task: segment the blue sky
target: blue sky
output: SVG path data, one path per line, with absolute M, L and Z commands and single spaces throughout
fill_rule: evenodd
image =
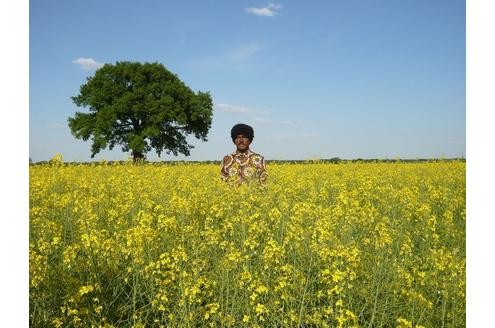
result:
M 67 118 L 77 111 L 88 111 L 73 104 L 70 98 L 78 93 L 80 85 L 102 64 L 120 61 L 161 62 L 193 90 L 210 91 L 214 101 L 214 116 L 207 143 L 190 138 L 195 147 L 189 157 L 162 154 L 161 159 L 217 160 L 235 149 L 229 136 L 232 125 L 240 122 L 252 125 L 256 133 L 251 149 L 270 159 L 351 158 L 405 158 L 460 157 L 466 154 L 466 18 L 465 1 L 454 0 L 376 1 L 249 1 L 245 0 L 177 1 L 47 1 L 29 1 L 29 154 L 33 161 L 49 160 L 55 153 L 61 153 L 66 161 L 90 161 L 90 142 L 74 139 L 67 125 Z M 130 156 L 117 147 L 112 151 L 103 151 L 92 160 L 125 160 Z M 149 160 L 159 160 L 155 153 L 148 153 Z

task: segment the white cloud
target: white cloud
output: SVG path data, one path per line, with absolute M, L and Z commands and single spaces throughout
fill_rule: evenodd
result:
M 253 123 L 260 124 L 268 124 L 272 122 L 273 121 L 268 119 L 262 118 L 254 118 L 253 121 Z
M 257 108 L 248 107 L 244 106 L 228 104 L 224 103 L 214 103 L 214 109 L 224 113 L 240 114 L 244 114 L 252 116 L 255 115 L 266 115 L 270 113 L 269 111 L 257 109 Z M 260 119 L 258 120 L 262 120 L 264 119 Z
M 86 70 L 95 70 L 103 66 L 104 64 L 105 63 L 98 62 L 91 58 L 80 58 L 73 60 L 73 63 L 79 65 L 81 69 Z
M 279 122 L 283 125 L 293 126 L 294 124 L 293 122 L 289 120 L 287 120 Z
M 258 53 L 261 48 L 261 46 L 255 43 L 250 44 L 242 45 L 233 50 L 233 51 L 229 56 L 230 59 L 237 62 L 245 60 L 251 57 L 257 53 Z
M 300 135 L 304 138 L 315 138 L 319 137 L 319 134 L 310 133 L 307 133 Z
M 227 49 L 225 53 L 216 55 L 212 57 L 208 57 L 191 61 L 190 64 L 194 70 L 201 70 L 206 72 L 218 70 L 233 69 L 243 72 L 249 71 L 250 68 L 249 63 L 249 59 L 257 54 L 262 49 L 262 45 L 255 43 L 248 43 L 233 48 Z
M 220 103 L 219 104 L 215 104 L 215 108 L 222 112 L 229 113 L 245 114 L 248 113 L 253 112 L 253 109 L 246 107 L 239 106 L 235 105 Z
M 280 9 L 281 10 L 283 6 L 279 4 L 270 3 L 267 7 L 260 7 L 262 8 L 253 7 L 245 8 L 245 12 L 249 14 L 252 14 L 257 16 L 266 17 L 272 17 L 278 14 L 279 14 Z
M 265 8 L 248 7 L 250 8 L 245 8 L 246 13 L 251 14 L 258 16 L 262 16 L 269 17 L 276 15 L 275 14 L 271 9 L 264 7 Z

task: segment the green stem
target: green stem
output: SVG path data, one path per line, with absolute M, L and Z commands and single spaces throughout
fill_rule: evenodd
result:
M 442 312 L 442 328 L 445 327 L 445 320 L 446 306 L 446 302 L 445 297 L 443 297 Z
M 301 327 L 302 314 L 304 306 L 305 297 L 310 278 L 310 275 L 312 267 L 312 261 L 313 257 L 311 255 L 310 259 L 310 263 L 308 271 L 306 275 L 306 280 L 301 301 L 299 313 L 298 323 L 298 327 Z

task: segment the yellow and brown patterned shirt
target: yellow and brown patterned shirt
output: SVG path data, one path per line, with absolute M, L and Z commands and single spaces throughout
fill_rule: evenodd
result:
M 221 178 L 225 181 L 235 177 L 237 178 L 239 182 L 243 182 L 257 180 L 261 183 L 265 183 L 267 174 L 266 171 L 266 165 L 263 156 L 253 152 L 248 149 L 248 150 L 245 154 L 237 151 L 224 157 L 223 159 L 221 171 Z

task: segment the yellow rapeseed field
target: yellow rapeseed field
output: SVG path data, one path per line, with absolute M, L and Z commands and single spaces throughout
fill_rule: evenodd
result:
M 30 236 L 29 240 L 30 288 L 30 324 L 34 327 L 409 327 L 465 327 L 465 193 L 465 162 L 438 161 L 421 163 L 312 163 L 300 164 L 268 163 L 268 182 L 266 186 L 252 185 L 234 186 L 219 180 L 219 164 L 77 164 L 65 165 L 58 163 L 30 166 Z

